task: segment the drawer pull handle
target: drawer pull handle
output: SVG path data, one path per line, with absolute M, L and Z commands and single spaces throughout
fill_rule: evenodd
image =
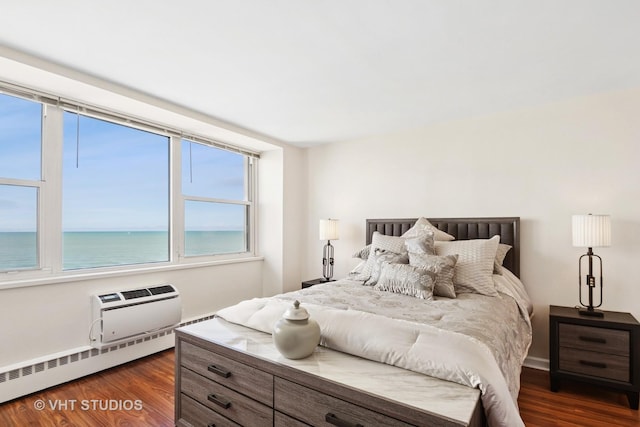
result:
M 343 420 L 342 420 L 332 413 L 327 413 L 325 416 L 325 421 L 330 424 L 334 425 L 338 427 L 364 427 L 360 424 L 356 424 Z
M 231 402 L 230 402 L 219 397 L 214 394 L 209 394 L 207 397 L 208 400 L 220 406 L 225 409 L 227 409 L 231 406 Z
M 587 342 L 603 344 L 606 344 L 606 339 L 602 338 L 591 337 L 585 336 L 579 336 L 579 340 Z
M 579 363 L 582 365 L 598 368 L 606 369 L 607 367 L 606 363 L 587 361 L 583 360 L 579 360 Z
M 213 364 L 212 364 L 207 367 L 208 371 L 209 371 L 225 378 L 227 378 L 231 376 L 231 372 L 223 368 L 221 368 Z

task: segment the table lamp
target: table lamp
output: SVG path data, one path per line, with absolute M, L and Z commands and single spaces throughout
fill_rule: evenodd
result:
M 333 275 L 334 255 L 334 251 L 330 241 L 339 239 L 338 230 L 338 225 L 339 221 L 336 219 L 321 219 L 319 225 L 319 239 L 327 241 L 323 250 L 323 276 L 325 281 L 330 281 Z
M 572 238 L 574 247 L 587 247 L 587 253 L 583 255 L 579 258 L 579 294 L 580 304 L 585 308 L 579 310 L 580 315 L 602 317 L 603 313 L 595 308 L 602 306 L 602 287 L 603 283 L 602 274 L 602 260 L 600 256 L 594 254 L 592 248 L 595 247 L 608 247 L 611 243 L 611 228 L 609 215 L 572 215 Z M 593 295 L 594 289 L 597 285 L 597 281 L 593 271 L 593 264 L 594 258 L 597 258 L 599 263 L 599 279 L 600 293 L 599 304 L 594 306 Z M 586 276 L 586 285 L 588 289 L 588 304 L 585 304 L 582 299 L 582 264 L 585 257 L 588 265 L 588 272 Z

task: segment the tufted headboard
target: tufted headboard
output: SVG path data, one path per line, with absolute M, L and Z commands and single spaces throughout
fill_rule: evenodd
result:
M 489 217 L 485 218 L 426 218 L 437 228 L 453 236 L 458 240 L 485 239 L 500 235 L 500 242 L 512 246 L 505 258 L 503 266 L 519 277 L 520 265 L 520 254 L 519 217 Z M 409 219 L 366 219 L 366 245 L 371 244 L 373 233 L 377 231 L 384 235 L 401 236 L 414 225 L 418 218 Z

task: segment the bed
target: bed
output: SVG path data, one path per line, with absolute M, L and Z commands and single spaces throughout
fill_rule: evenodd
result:
M 367 219 L 364 247 L 354 255 L 363 258 L 356 269 L 344 279 L 269 298 L 255 298 L 219 311 L 216 318 L 176 330 L 176 425 L 276 425 L 289 426 L 322 425 L 352 426 L 377 425 L 464 425 L 523 426 L 517 407 L 520 370 L 531 341 L 531 303 L 518 277 L 520 248 L 519 218 L 418 218 L 402 219 Z M 279 354 L 272 343 L 271 328 L 294 299 L 300 301 L 322 328 L 321 346 L 307 359 L 289 360 Z

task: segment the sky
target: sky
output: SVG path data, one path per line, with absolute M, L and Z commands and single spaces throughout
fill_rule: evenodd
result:
M 63 170 L 63 231 L 116 231 L 169 230 L 169 137 L 119 125 L 65 111 L 64 118 Z M 0 178 L 34 180 L 40 180 L 40 154 L 41 104 L 0 94 Z M 184 195 L 240 200 L 244 199 L 244 156 L 194 143 L 182 141 L 182 187 Z M 33 187 L 0 185 L 0 231 L 35 231 L 37 219 L 37 190 Z M 244 217 L 239 215 L 243 208 L 239 206 L 188 201 L 186 205 L 187 230 L 243 229 Z

